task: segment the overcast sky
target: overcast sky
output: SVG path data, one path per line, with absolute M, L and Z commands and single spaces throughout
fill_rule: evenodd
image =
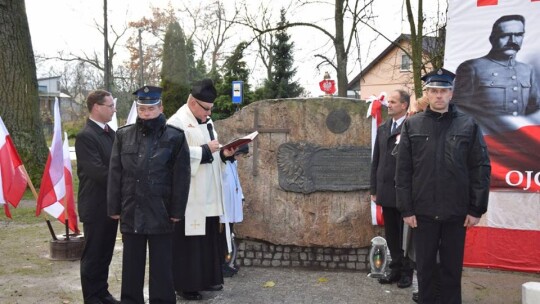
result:
M 88 53 L 93 53 L 93 49 L 101 54 L 103 49 L 101 34 L 97 31 L 95 23 L 102 23 L 103 13 L 103 1 L 73 0 L 56 0 L 52 1 L 34 0 L 25 0 L 28 19 L 35 54 L 56 55 L 59 50 L 80 54 L 84 50 Z M 317 71 L 316 66 L 319 61 L 313 57 L 315 47 L 321 47 L 326 40 L 314 30 L 305 28 L 296 27 L 288 31 L 295 44 L 295 65 L 297 69 L 297 77 L 302 86 L 315 95 L 319 95 L 318 82 L 322 80 L 325 70 L 329 71 L 334 80 L 335 72 L 330 67 Z M 128 22 L 138 20 L 144 16 L 151 16 L 151 6 L 165 8 L 169 0 L 114 0 L 108 1 L 109 19 L 109 24 L 118 29 L 123 28 Z M 402 21 L 402 6 L 403 0 L 374 0 L 374 14 L 378 16 L 376 22 L 377 28 L 390 38 L 394 39 L 402 32 L 408 32 L 408 25 Z M 296 10 L 288 17 L 289 21 L 310 21 L 327 19 L 329 31 L 333 33 L 333 14 L 332 7 L 324 4 L 309 5 L 309 9 Z M 360 50 L 363 66 L 367 65 L 378 53 L 388 46 L 388 42 L 381 38 L 373 42 L 376 36 L 371 30 L 367 29 L 362 31 L 362 49 Z M 357 55 L 352 53 L 349 62 L 349 79 L 354 78 L 360 71 L 360 64 L 355 62 Z M 264 75 L 263 69 L 254 69 L 253 84 L 257 85 L 257 79 L 262 79 Z M 283 0 L 275 0 L 271 2 L 278 13 L 283 3 L 290 2 Z M 47 72 L 38 70 L 38 77 L 45 76 L 40 74 Z M 241 41 L 243 32 L 238 39 L 232 39 L 237 42 Z M 226 0 L 225 4 L 234 2 L 231 0 Z

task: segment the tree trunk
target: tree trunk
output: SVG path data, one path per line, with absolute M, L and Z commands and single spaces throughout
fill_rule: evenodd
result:
M 347 70 L 347 63 L 348 61 L 344 43 L 344 21 L 343 0 L 337 0 L 335 7 L 335 27 L 336 31 L 335 35 L 334 44 L 336 52 L 337 89 L 339 97 L 347 97 L 347 87 L 348 83 Z
M 40 180 L 47 157 L 48 151 L 43 134 L 39 106 L 38 87 L 36 75 L 36 68 L 25 7 L 25 2 L 20 0 L 0 0 L 0 114 L 29 173 L 35 186 L 40 184 Z
M 413 71 L 413 75 L 415 98 L 417 99 L 421 97 L 423 92 L 422 88 L 421 77 L 422 62 L 423 44 L 423 26 L 424 22 L 423 9 L 423 0 L 418 0 L 417 25 L 415 22 L 410 0 L 407 0 L 406 3 L 407 15 L 410 27 L 411 33 L 412 63 Z

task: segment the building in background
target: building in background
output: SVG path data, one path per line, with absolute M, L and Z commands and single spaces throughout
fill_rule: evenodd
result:
M 75 121 L 81 118 L 84 112 L 84 98 L 80 99 L 75 99 L 60 91 L 60 80 L 61 76 L 55 76 L 51 77 L 43 78 L 38 79 L 38 90 L 41 115 L 45 134 L 52 134 L 53 124 L 52 118 L 53 116 L 53 107 L 55 98 L 59 98 L 61 117 L 63 122 Z
M 391 92 L 398 89 L 404 89 L 411 94 L 411 101 L 415 100 L 412 67 L 412 60 L 401 48 L 411 52 L 411 36 L 407 34 L 401 34 L 399 37 L 389 44 L 387 48 L 382 52 L 348 84 L 347 90 L 356 92 L 355 98 L 364 100 L 373 95 L 379 96 L 381 92 Z M 432 56 L 437 51 L 438 43 L 436 37 L 424 37 L 423 44 L 425 62 L 428 62 Z M 426 63 L 428 72 L 432 68 L 431 64 Z

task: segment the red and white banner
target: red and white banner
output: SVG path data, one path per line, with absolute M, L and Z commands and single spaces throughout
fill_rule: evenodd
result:
M 27 179 L 22 162 L 17 152 L 6 127 L 1 117 L 0 118 L 0 206 L 3 206 L 6 216 L 11 218 L 8 203 L 16 208 L 21 200 L 27 185 Z
M 540 35 L 540 1 L 530 0 L 450 0 L 449 4 L 445 54 L 445 68 L 456 73 L 456 83 L 453 100 L 461 110 L 475 117 L 482 129 L 487 144 L 492 166 L 492 182 L 488 210 L 478 226 L 468 230 L 466 242 L 464 265 L 471 266 L 540 272 L 540 156 L 540 112 L 538 108 L 540 101 L 539 83 L 540 71 L 540 44 L 536 42 Z
M 386 93 L 382 92 L 379 97 L 374 96 L 370 96 L 366 101 L 369 105 L 367 112 L 367 117 L 372 117 L 371 138 L 371 150 L 373 154 L 378 127 L 382 122 L 382 105 L 387 106 Z M 384 226 L 384 219 L 382 213 L 382 206 L 378 205 L 372 200 L 370 203 L 372 225 L 377 225 Z
M 54 105 L 54 129 L 51 147 L 45 168 L 42 178 L 41 185 L 37 202 L 36 216 L 40 216 L 42 209 L 53 217 L 59 219 L 59 217 L 63 215 L 65 209 L 62 201 L 66 194 L 66 185 L 64 173 L 64 162 L 62 142 L 61 121 L 58 101 L 56 98 Z

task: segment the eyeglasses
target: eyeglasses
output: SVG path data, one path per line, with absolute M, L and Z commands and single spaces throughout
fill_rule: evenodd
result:
M 211 112 L 212 111 L 212 107 L 208 108 L 204 106 L 201 103 L 200 104 L 198 100 L 194 98 L 195 102 L 204 110 L 208 112 Z
M 109 107 L 111 109 L 115 108 L 115 104 L 114 103 L 109 105 L 105 104 L 97 104 L 99 105 Z

